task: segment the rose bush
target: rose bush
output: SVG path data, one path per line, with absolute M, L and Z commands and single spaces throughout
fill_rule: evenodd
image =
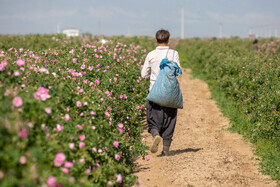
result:
M 234 130 L 244 135 L 252 141 L 256 146 L 256 151 L 258 155 L 262 157 L 263 171 L 271 175 L 273 179 L 280 181 L 280 94 L 279 90 L 280 86 L 279 78 L 280 74 L 279 62 L 280 58 L 280 40 L 274 39 L 267 40 L 265 39 L 260 40 L 260 47 L 258 51 L 251 50 L 252 40 L 246 39 L 231 39 L 209 40 L 185 40 L 180 42 L 178 49 L 184 60 L 183 64 L 189 67 L 197 74 L 204 78 L 213 90 L 222 94 L 226 97 L 222 102 L 223 109 L 228 111 L 227 115 L 231 120 Z
M 146 146 L 142 144 L 141 133 L 143 129 L 142 119 L 145 114 L 145 99 L 148 88 L 148 81 L 142 81 L 140 70 L 147 50 L 130 42 L 124 43 L 112 40 L 103 45 L 93 40 L 82 38 L 76 43 L 66 39 L 58 39 L 51 35 L 49 39 L 56 42 L 55 48 L 38 49 L 34 50 L 22 48 L 3 48 L 0 52 L 0 137 L 0 186 L 93 186 L 132 185 L 137 181 L 136 177 L 131 175 L 134 157 L 141 155 L 145 156 Z

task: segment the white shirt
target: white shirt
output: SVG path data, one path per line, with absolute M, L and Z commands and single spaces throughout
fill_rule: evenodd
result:
M 150 92 L 152 88 L 156 80 L 156 79 L 160 72 L 160 67 L 159 67 L 162 60 L 162 59 L 166 58 L 166 54 L 168 60 L 176 62 L 180 68 L 181 68 L 179 60 L 179 56 L 177 51 L 172 49 L 169 49 L 169 46 L 157 46 L 156 49 L 148 53 L 148 54 L 146 57 L 143 67 L 141 71 L 141 76 L 146 79 L 149 79 L 150 77 L 150 86 L 149 90 Z M 168 55 L 167 53 L 168 51 Z

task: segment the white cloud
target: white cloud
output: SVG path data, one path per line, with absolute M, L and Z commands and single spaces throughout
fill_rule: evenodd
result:
M 148 16 L 147 12 L 143 11 L 136 12 L 131 10 L 126 10 L 121 8 L 115 7 L 103 7 L 105 6 L 93 7 L 92 6 L 88 8 L 89 15 L 93 17 L 102 17 L 103 19 L 114 18 L 119 17 L 128 19 L 135 18 L 139 19 L 143 18 L 147 18 L 149 15 Z
M 206 14 L 209 18 L 220 23 L 236 23 L 241 24 L 256 25 L 272 24 L 279 23 L 279 21 L 278 17 L 273 15 L 261 13 L 257 13 L 253 12 L 244 14 L 245 15 L 229 14 L 219 14 L 215 12 L 209 12 L 210 11 L 206 12 Z
M 244 16 L 243 17 L 244 21 L 248 23 L 253 23 L 259 25 L 272 24 L 279 23 L 279 17 L 272 15 L 265 14 L 259 13 L 249 13 Z
M 62 17 L 67 16 L 67 17 L 76 15 L 77 11 L 78 10 L 65 10 L 55 9 L 51 9 L 51 10 L 44 12 L 43 12 L 39 10 L 34 10 L 26 12 L 18 12 L 14 14 L 8 15 L 0 15 L 0 19 L 4 19 L 3 20 L 7 19 L 7 20 L 11 19 L 15 19 L 31 21 L 36 21 L 41 20 L 58 17 Z
M 187 11 L 187 13 L 185 10 L 184 15 L 185 13 L 185 17 L 189 18 L 198 19 L 201 17 L 199 14 L 200 13 L 192 12 Z

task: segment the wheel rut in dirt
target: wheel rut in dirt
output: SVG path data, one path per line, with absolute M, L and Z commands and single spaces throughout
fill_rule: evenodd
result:
M 184 105 L 184 109 L 178 111 L 177 122 L 172 144 L 170 150 L 170 156 L 164 157 L 159 157 L 162 149 L 162 144 L 160 144 L 159 150 L 156 154 L 149 153 L 150 161 L 140 159 L 136 160 L 137 166 L 134 174 L 139 177 L 143 186 L 152 187 L 185 186 L 204 186 L 223 186 L 227 187 L 232 186 L 250 186 L 255 187 L 276 186 L 275 182 L 270 180 L 270 176 L 261 175 L 258 171 L 258 164 L 252 151 L 251 145 L 243 139 L 241 135 L 225 130 L 230 127 L 230 123 L 228 119 L 222 115 L 215 102 L 210 99 L 211 94 L 206 83 L 200 80 L 191 78 L 191 70 L 185 68 L 182 75 L 178 77 L 183 95 Z M 146 139 L 147 146 L 151 146 L 152 136 L 145 131 L 143 135 Z

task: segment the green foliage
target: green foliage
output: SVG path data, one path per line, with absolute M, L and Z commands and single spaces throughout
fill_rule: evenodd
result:
M 251 50 L 252 40 L 233 38 L 234 39 L 210 40 L 184 40 L 180 42 L 177 48 L 181 55 L 181 60 L 183 65 L 192 69 L 194 74 L 198 75 L 206 81 L 210 86 L 213 92 L 213 97 L 217 100 L 223 111 L 230 119 L 233 125 L 232 129 L 241 133 L 247 137 L 256 144 L 256 151 L 262 158 L 263 171 L 271 175 L 273 179 L 280 180 L 280 119 L 280 99 L 279 95 L 280 83 L 279 79 L 280 75 L 279 61 L 280 57 L 280 40 L 259 41 L 260 47 L 258 51 Z
M 140 69 L 146 54 L 146 49 L 132 43 L 134 39 L 121 38 L 117 41 L 111 40 L 103 45 L 88 34 L 78 38 L 66 38 L 61 35 L 52 36 L 48 35 L 29 35 L 25 36 L 0 36 L 0 100 L 0 186 L 41 186 L 45 184 L 49 186 L 105 186 L 109 185 L 120 186 L 129 186 L 134 184 L 138 178 L 131 175 L 134 159 L 140 155 L 144 157 L 147 147 L 142 144 L 141 133 L 143 129 L 142 119 L 145 114 L 145 98 L 148 90 L 149 82 L 143 81 L 140 75 Z M 151 50 L 152 41 L 143 39 L 139 44 L 145 43 Z

